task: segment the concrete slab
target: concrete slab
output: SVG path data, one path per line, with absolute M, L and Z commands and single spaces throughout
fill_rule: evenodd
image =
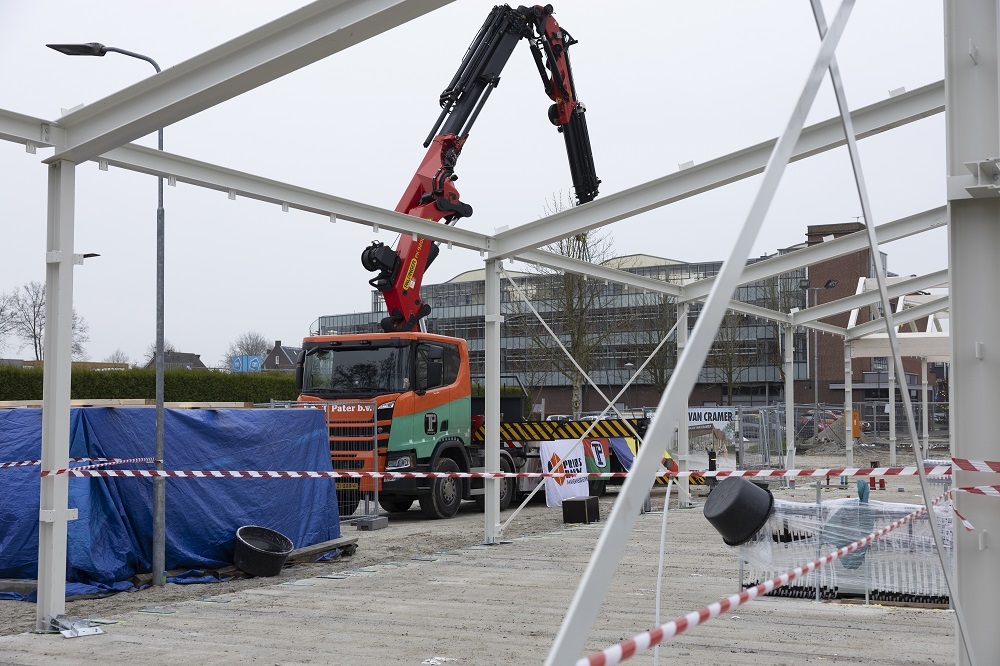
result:
M 500 546 L 460 548 L 414 559 L 400 552 L 394 560 L 350 571 L 350 560 L 331 562 L 327 574 L 345 572 L 353 575 L 311 578 L 223 595 L 220 599 L 169 604 L 178 612 L 169 615 L 129 612 L 112 617 L 122 623 L 104 626 L 105 635 L 65 639 L 60 636 L 26 634 L 0 637 L 0 663 L 35 664 L 141 663 L 151 664 L 255 662 L 277 664 L 537 664 L 544 661 L 604 523 L 568 526 L 546 533 L 515 537 Z M 949 611 L 827 603 L 764 597 L 683 634 L 659 649 L 662 661 L 722 664 L 878 663 L 884 665 L 955 663 L 955 615 Z M 737 560 L 696 508 L 669 510 L 660 624 L 738 591 Z M 658 555 L 662 513 L 641 515 L 615 577 L 613 587 L 587 643 L 588 655 L 654 627 Z M 652 650 L 629 660 L 630 664 L 653 664 Z

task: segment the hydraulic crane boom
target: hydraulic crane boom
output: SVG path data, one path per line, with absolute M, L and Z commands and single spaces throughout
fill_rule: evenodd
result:
M 577 98 L 568 54 L 569 46 L 577 42 L 554 19 L 552 5 L 513 8 L 499 4 L 492 11 L 468 49 L 457 72 L 440 97 L 442 111 L 424 143 L 428 150 L 395 210 L 421 218 L 451 224 L 472 214 L 472 207 L 461 201 L 454 182 L 457 178 L 454 169 L 471 128 L 500 78 L 500 74 L 520 39 L 528 39 L 546 93 L 553 101 L 548 113 L 549 119 L 564 136 L 576 198 L 580 205 L 597 197 L 600 180 L 596 176 L 584 108 Z M 377 241 L 362 252 L 362 264 L 367 270 L 379 273 L 368 282 L 382 293 L 389 315 L 380 322 L 385 332 L 415 330 L 431 308 L 419 298 L 423 274 L 438 253 L 437 243 L 403 234 L 394 250 Z

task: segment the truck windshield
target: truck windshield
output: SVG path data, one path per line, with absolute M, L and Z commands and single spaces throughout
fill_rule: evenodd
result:
M 398 393 L 409 390 L 408 367 L 409 349 L 405 347 L 321 348 L 308 350 L 305 357 L 303 381 L 303 390 L 314 393 L 367 396 L 389 393 Z

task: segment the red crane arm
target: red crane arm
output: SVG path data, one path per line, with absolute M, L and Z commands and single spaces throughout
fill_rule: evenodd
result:
M 457 73 L 440 97 L 442 112 L 424 144 L 428 151 L 396 207 L 396 211 L 425 219 L 449 224 L 472 214 L 472 207 L 461 201 L 453 182 L 457 179 L 454 169 L 469 132 L 493 89 L 498 85 L 501 72 L 517 43 L 527 37 L 547 95 L 555 102 L 549 109 L 549 119 L 564 134 L 578 203 L 586 203 L 596 197 L 599 180 L 595 173 L 583 105 L 576 98 L 567 47 L 576 42 L 559 25 L 553 16 L 552 6 L 519 7 L 515 10 L 504 4 L 494 8 L 467 51 Z M 389 315 L 380 322 L 385 332 L 414 330 L 431 308 L 420 299 L 420 288 L 424 272 L 438 254 L 438 245 L 427 239 L 402 234 L 394 250 L 376 240 L 362 252 L 362 264 L 367 270 L 379 273 L 368 282 L 382 293 Z

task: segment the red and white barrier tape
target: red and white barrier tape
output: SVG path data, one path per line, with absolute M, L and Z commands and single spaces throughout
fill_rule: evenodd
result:
M 955 516 L 960 522 L 967 531 L 974 531 L 975 529 L 972 523 L 965 518 L 952 504 L 952 509 Z
M 707 477 L 717 477 L 721 478 L 729 476 L 756 477 L 814 477 L 837 476 L 897 476 L 918 475 L 917 466 L 909 467 L 850 468 L 803 469 L 749 470 L 730 470 L 700 471 L 696 474 Z M 952 474 L 952 467 L 948 465 L 924 467 L 926 474 L 936 476 Z
M 917 475 L 917 467 L 880 467 L 878 468 L 833 468 L 811 469 L 737 470 L 694 471 L 678 473 L 674 475 L 680 477 L 693 475 L 723 478 L 729 476 L 758 477 L 814 477 L 837 476 L 876 476 Z M 1000 462 L 981 461 L 965 459 L 952 459 L 954 468 L 964 471 L 1000 472 Z M 150 462 L 150 459 L 82 458 L 71 458 L 69 462 L 121 463 L 126 462 Z M 950 463 L 934 466 L 925 466 L 926 474 L 935 476 L 950 475 L 953 468 Z M 587 476 L 593 478 L 620 478 L 626 473 L 592 473 L 590 474 L 566 474 L 562 476 Z M 20 461 L 0 463 L 0 468 L 39 465 L 41 460 Z M 405 473 L 425 475 L 417 478 L 430 478 L 449 475 L 442 473 Z M 504 476 L 525 476 L 525 474 L 490 474 L 488 478 L 500 478 Z M 482 476 L 466 477 L 460 476 L 452 478 L 485 478 Z M 45 471 L 43 475 L 63 472 L 58 471 Z M 533 473 L 526 476 L 538 476 L 541 473 Z M 375 473 L 360 473 L 366 475 Z
M 974 494 L 989 496 L 996 496 L 1000 497 L 1000 485 L 994 485 L 992 486 L 985 486 L 963 487 L 955 489 L 956 492 L 964 492 Z
M 41 465 L 41 460 L 25 460 L 27 461 L 5 462 L 0 464 L 0 469 L 9 467 L 30 466 Z M 81 458 L 72 458 L 67 462 L 114 462 L 118 461 L 123 462 L 127 462 L 127 459 L 103 458 L 94 458 L 85 457 Z
M 951 461 L 957 469 L 965 471 L 996 472 L 1000 473 L 1000 462 L 982 461 L 956 458 Z
M 578 660 L 575 666 L 613 666 L 655 645 L 679 635 L 688 629 L 703 623 L 787 584 L 804 574 L 809 573 L 836 559 L 855 551 L 925 513 L 927 507 L 920 507 L 916 511 L 869 535 L 805 565 L 789 571 L 775 578 L 720 600 L 694 612 L 689 613 L 661 626 L 592 655 Z M 931 502 L 935 505 L 948 496 L 949 491 Z
M 57 470 L 43 470 L 40 476 L 54 476 L 64 474 L 71 471 L 90 470 L 114 465 L 130 463 L 152 463 L 161 462 L 154 458 L 134 458 L 130 459 L 110 459 L 90 465 L 68 468 Z
M 466 479 L 507 478 L 566 478 L 577 477 L 600 478 L 625 478 L 628 474 L 623 472 L 607 473 L 524 473 L 478 472 L 439 473 L 431 472 L 376 472 L 324 471 L 257 471 L 235 470 L 92 470 L 79 467 L 60 470 L 47 470 L 42 472 L 43 476 L 59 474 L 81 477 L 172 477 L 195 478 L 328 478 L 359 479 L 364 478 L 405 479 L 458 478 Z M 670 476 L 669 472 L 660 476 Z
M 75 476 L 109 476 L 126 477 L 153 476 L 207 478 L 344 478 L 421 479 L 444 478 L 474 479 L 525 478 L 552 478 L 561 479 L 579 477 L 608 479 L 613 478 L 627 478 L 628 472 L 580 473 L 529 472 L 512 473 L 496 472 L 367 472 L 341 471 L 251 471 L 243 470 L 231 471 L 209 470 L 114 470 L 90 471 L 83 467 L 58 470 L 44 470 L 41 475 L 69 474 Z M 717 477 L 735 476 L 756 477 L 892 476 L 917 475 L 917 467 L 898 467 L 894 468 L 844 468 L 789 470 L 729 470 L 676 472 L 664 471 L 657 476 L 681 478 L 690 476 Z M 951 475 L 951 468 L 945 466 L 925 467 L 927 475 Z

